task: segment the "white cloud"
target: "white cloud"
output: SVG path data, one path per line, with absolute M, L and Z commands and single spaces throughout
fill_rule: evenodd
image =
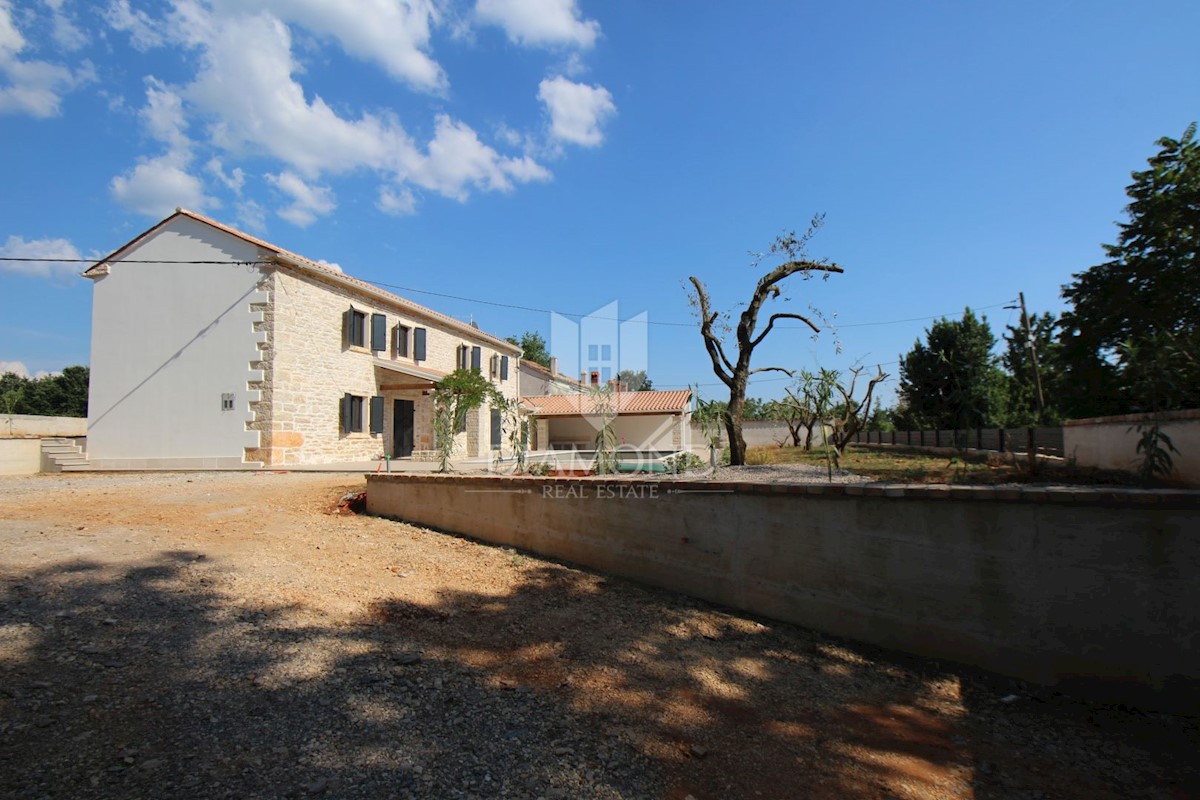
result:
M 589 48 L 593 45 L 600 32 L 599 23 L 594 20 L 582 20 L 575 0 L 478 0 L 475 9 L 476 15 L 482 22 L 496 25 L 504 29 L 509 39 L 516 43 L 529 46 L 547 46 L 566 45 Z
M 162 156 L 143 160 L 129 173 L 114 178 L 109 186 L 114 197 L 125 206 L 139 213 L 154 217 L 164 217 L 180 206 L 199 211 L 220 205 L 216 199 L 205 194 L 203 183 L 196 177 L 190 174 L 173 153 Z
M 147 87 L 147 104 L 140 110 L 139 115 L 151 136 L 167 145 L 169 151 L 181 155 L 190 153 L 192 143 L 186 134 L 187 124 L 180 96 L 156 78 L 150 77 L 146 79 Z
M 132 172 L 113 180 L 112 190 L 120 201 L 140 210 L 162 207 L 168 196 L 188 195 L 170 202 L 170 207 L 183 203 L 199 208 L 214 205 L 198 176 L 241 197 L 247 175 L 235 164 L 246 158 L 265 158 L 279 163 L 269 180 L 287 200 L 277 214 L 297 225 L 308 225 L 337 208 L 328 178 L 370 170 L 379 181 L 378 209 L 391 214 L 414 213 L 417 187 L 464 201 L 472 191 L 510 191 L 516 184 L 550 179 L 550 172 L 532 157 L 531 136 L 500 136 L 507 148 L 523 141 L 522 155 L 509 157 L 483 141 L 470 125 L 443 115 L 436 119 L 432 141 L 416 142 L 391 112 L 337 110 L 321 96 L 306 91 L 288 22 L 338 40 L 349 54 L 384 65 L 390 75 L 425 90 L 444 87 L 443 71 L 425 54 L 430 28 L 442 18 L 434 0 L 368 0 L 353 6 L 326 0 L 173 0 L 169 17 L 159 26 L 124 0 L 113 0 L 106 11 L 110 24 L 149 40 L 149 31 L 162 31 L 169 42 L 195 52 L 196 74 L 176 87 L 147 79 L 147 104 L 139 113 L 148 133 L 168 147 L 164 156 L 142 159 Z M 239 219 L 262 230 L 266 214 L 258 204 L 237 204 Z M 190 171 L 194 151 L 207 150 L 203 172 Z M 389 30 L 396 34 L 389 40 L 379 38 Z
M 0 76 L 7 81 L 7 85 L 0 84 L 0 112 L 25 113 L 38 118 L 46 118 L 58 115 L 63 94 L 94 79 L 94 70 L 90 62 L 84 62 L 76 72 L 62 65 L 38 60 L 22 60 L 17 56 L 25 49 L 26 41 L 14 23 L 9 0 L 0 0 Z
M 103 12 L 103 16 L 110 26 L 119 31 L 127 32 L 135 49 L 142 52 L 164 45 L 165 39 L 161 26 L 145 12 L 139 9 L 133 9 L 128 0 L 112 0 Z
M 261 14 L 254 17 L 213 20 L 213 40 L 203 43 L 202 68 L 195 81 L 185 89 L 186 98 L 213 121 L 209 132 L 215 145 L 232 153 L 264 153 L 278 159 L 311 179 L 323 172 L 343 172 L 362 166 L 385 168 L 415 150 L 399 123 L 367 114 L 356 120 L 343 119 L 318 95 L 308 102 L 302 86 L 292 77 L 298 69 L 292 57 L 290 33 L 284 24 L 270 15 Z
M 327 261 L 323 259 L 317 259 L 317 263 L 333 271 L 340 273 L 344 273 L 344 270 L 339 263 Z
M 241 226 L 255 232 L 266 232 L 266 209 L 258 203 L 252 200 L 243 200 L 236 205 L 236 219 Z
M 0 256 L 11 258 L 23 258 L 80 259 L 81 255 L 77 248 L 68 240 L 59 238 L 26 240 L 22 237 L 10 235 L 5 243 L 0 246 Z M 70 282 L 82 272 L 87 265 L 68 261 L 0 261 L 0 270 L 14 273 L 48 278 L 63 283 Z
M 239 167 L 235 167 L 228 173 L 225 172 L 223 165 L 220 159 L 214 157 L 208 161 L 205 168 L 225 186 L 236 194 L 240 194 L 245 182 L 245 175 L 243 170 Z
M 115 198 L 128 208 L 151 217 L 165 216 L 180 206 L 199 211 L 218 206 L 220 202 L 205 193 L 203 182 L 188 170 L 193 158 L 193 143 L 186 133 L 187 122 L 181 96 L 156 78 L 150 77 L 147 81 L 147 103 L 138 113 L 150 136 L 166 145 L 166 152 L 159 156 L 141 159 L 131 171 L 112 179 L 110 189 Z
M 64 0 L 43 0 L 43 2 L 51 11 L 52 37 L 57 45 L 64 50 L 71 52 L 81 49 L 88 41 L 87 37 L 76 25 L 69 15 L 63 11 Z
M 312 185 L 306 182 L 294 173 L 286 171 L 276 175 L 267 175 L 267 180 L 292 199 L 291 203 L 277 213 L 281 217 L 300 227 L 306 227 L 316 221 L 318 217 L 331 213 L 336 207 L 332 191 L 327 187 Z
M 576 83 L 560 75 L 540 82 L 538 95 L 548 110 L 551 122 L 550 135 L 553 140 L 591 147 L 597 146 L 603 142 L 604 136 L 600 126 L 617 111 L 611 94 L 605 87 Z
M 445 115 L 440 115 L 437 120 L 435 137 L 428 146 L 428 156 L 415 166 L 411 179 L 417 184 L 462 201 L 468 196 L 467 186 L 475 186 L 488 190 L 510 191 L 513 187 L 513 180 L 524 182 L 550 179 L 550 172 L 528 157 L 516 158 L 502 157 L 493 149 L 482 143 L 474 130 L 462 123 L 454 121 Z
M 343 0 L 216 0 L 215 5 L 219 13 L 255 10 L 267 10 L 280 20 L 297 24 L 317 34 L 334 37 L 348 55 L 380 64 L 392 78 L 404 81 L 419 90 L 432 91 L 446 88 L 445 71 L 427 54 L 432 26 L 440 20 L 437 4 L 431 0 L 356 0 L 350 3 Z
M 31 377 L 27 367 L 22 361 L 0 361 L 0 376 L 11 372 L 19 377 L 27 379 Z
M 378 194 L 377 207 L 383 213 L 394 216 L 403 216 L 415 213 L 416 207 L 416 198 L 409 188 L 394 189 L 387 187 L 381 187 Z

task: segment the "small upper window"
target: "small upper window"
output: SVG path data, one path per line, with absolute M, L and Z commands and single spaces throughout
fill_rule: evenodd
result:
M 366 347 L 366 313 L 352 307 L 344 314 L 344 323 L 343 338 L 345 346 Z
M 410 328 L 398 324 L 394 330 L 394 345 L 393 349 L 396 357 L 407 357 L 409 354 L 409 342 Z

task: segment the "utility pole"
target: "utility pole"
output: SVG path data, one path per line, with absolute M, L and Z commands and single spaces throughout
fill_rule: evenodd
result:
M 1028 346 L 1031 354 L 1036 390 L 1039 424 L 1044 421 L 1044 401 L 1036 343 L 1031 328 L 1026 308 L 1023 292 L 1019 292 L 1019 296 L 1022 324 L 1026 333 Z

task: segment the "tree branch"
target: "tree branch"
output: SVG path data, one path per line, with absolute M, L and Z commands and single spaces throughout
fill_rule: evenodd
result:
M 820 333 L 820 328 L 805 316 L 793 313 L 776 313 L 771 315 L 766 326 L 760 334 L 751 341 L 751 345 L 756 347 L 769 333 L 772 329 L 777 319 L 783 319 L 787 318 L 799 320 L 806 324 L 816 333 Z
M 708 295 L 702 283 L 697 277 L 688 277 L 695 289 L 698 303 L 700 307 L 701 321 L 700 326 L 706 349 L 713 364 L 715 374 L 728 386 L 732 388 L 733 384 L 732 374 L 735 370 L 725 354 L 721 340 L 713 331 L 712 325 L 719 316 L 717 312 L 710 310 L 710 303 Z
M 795 377 L 795 371 L 784 368 L 771 366 L 771 367 L 758 368 L 748 371 L 747 376 L 762 372 L 775 371 L 783 372 L 790 377 Z

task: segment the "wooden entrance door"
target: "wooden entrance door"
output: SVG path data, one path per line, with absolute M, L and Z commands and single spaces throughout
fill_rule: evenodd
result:
M 414 450 L 414 401 L 397 399 L 394 403 L 393 418 L 393 447 L 392 454 L 394 458 L 410 457 Z

